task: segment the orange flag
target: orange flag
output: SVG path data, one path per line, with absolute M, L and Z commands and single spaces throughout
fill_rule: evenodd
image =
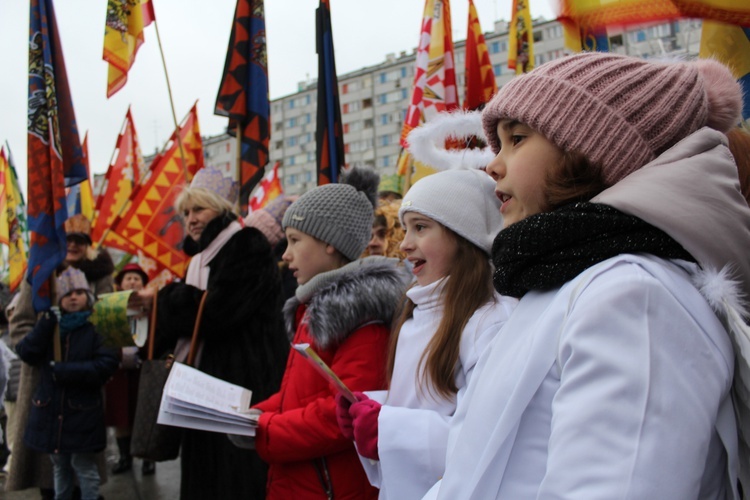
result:
M 278 173 L 278 169 L 281 163 L 278 160 L 272 169 L 263 177 L 250 198 L 249 206 L 253 212 L 265 206 L 271 201 L 283 193 L 283 188 L 280 181 Z
M 148 176 L 133 192 L 128 206 L 121 217 L 117 217 L 113 223 L 113 230 L 131 243 L 148 256 L 177 276 L 184 276 L 188 260 L 182 249 L 184 234 L 181 217 L 174 209 L 175 199 L 186 182 L 180 156 L 180 150 L 175 132 L 168 142 L 169 148 L 155 158 L 149 168 Z M 203 147 L 198 123 L 197 102 L 182 123 L 179 130 L 185 156 L 185 165 L 188 175 L 188 184 L 196 171 L 204 167 Z
M 129 107 L 114 150 L 118 153 L 109 166 L 104 180 L 105 184 L 96 204 L 96 220 L 91 233 L 92 240 L 100 245 L 117 248 L 132 255 L 136 254 L 137 248 L 112 229 L 112 224 L 128 201 L 142 173 L 145 169 L 144 161 L 139 146 L 137 134 Z
M 476 9 L 472 0 L 469 0 L 469 9 L 468 30 L 465 48 L 465 80 L 464 109 L 471 110 L 477 110 L 487 103 L 497 90 L 497 86 L 487 47 L 481 28 Z
M 103 53 L 103 60 L 109 63 L 107 89 L 107 98 L 111 97 L 125 85 L 128 72 L 134 62 L 137 51 L 144 41 L 143 29 L 155 20 L 152 0 L 108 0 Z

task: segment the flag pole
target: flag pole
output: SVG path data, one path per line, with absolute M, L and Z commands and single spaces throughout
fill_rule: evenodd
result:
M 179 146 L 181 163 L 185 180 L 185 183 L 189 181 L 187 169 L 184 154 L 182 141 L 178 123 L 177 121 L 172 92 L 162 45 L 159 33 L 157 20 L 155 18 L 153 21 L 164 70 L 173 119 Z
M 235 203 L 238 214 L 241 214 L 241 202 L 242 180 L 242 165 L 241 161 L 242 157 L 242 136 L 241 125 L 238 119 L 236 126 L 237 150 L 237 180 L 239 188 L 239 194 Z M 249 199 L 248 202 L 248 212 L 250 211 L 249 204 Z

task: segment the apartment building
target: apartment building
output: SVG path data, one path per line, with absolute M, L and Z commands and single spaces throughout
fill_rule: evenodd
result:
M 339 75 L 339 93 L 344 135 L 346 165 L 364 165 L 374 168 L 382 175 L 394 174 L 400 149 L 399 140 L 405 114 L 410 102 L 415 68 L 416 48 L 409 53 L 387 54 L 383 63 Z M 315 81 L 299 83 L 298 92 L 272 101 L 271 114 L 270 165 L 278 160 L 282 162 L 281 176 L 286 194 L 300 194 L 316 185 L 315 127 L 316 123 L 317 88 Z M 683 20 L 676 22 L 655 24 L 619 32 L 610 31 L 611 51 L 640 57 L 671 56 L 696 57 L 699 49 L 701 24 L 699 20 Z M 534 49 L 536 66 L 566 54 L 562 27 L 559 22 L 540 19 L 534 22 Z M 500 88 L 516 75 L 507 67 L 508 49 L 508 22 L 497 21 L 492 32 L 484 33 L 497 83 Z M 223 134 L 203 139 L 206 164 L 231 172 L 236 172 L 236 139 Z M 465 55 L 465 40 L 454 42 L 459 99 L 463 101 Z

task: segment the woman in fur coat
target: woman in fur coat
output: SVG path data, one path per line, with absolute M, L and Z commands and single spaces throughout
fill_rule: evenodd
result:
M 206 289 L 207 295 L 199 331 L 199 349 L 195 366 L 204 373 L 251 390 L 254 402 L 263 400 L 278 389 L 288 348 L 281 315 L 281 294 L 278 267 L 267 238 L 256 227 L 246 227 L 243 220 L 233 212 L 236 186 L 215 169 L 203 169 L 198 172 L 190 185 L 177 198 L 176 209 L 184 216 L 186 233 L 183 250 L 192 257 L 185 281 L 168 285 L 158 292 L 157 313 L 157 352 L 172 352 L 176 344 L 189 346 L 201 297 Z M 231 498 L 264 499 L 267 467 L 254 451 L 236 448 L 225 434 L 184 428 L 181 452 L 181 499 Z M 154 292 L 150 288 L 137 292 L 146 307 Z

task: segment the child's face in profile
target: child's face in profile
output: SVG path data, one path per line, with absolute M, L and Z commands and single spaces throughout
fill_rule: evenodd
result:
M 73 290 L 64 296 L 60 301 L 61 308 L 67 312 L 78 312 L 87 309 L 87 305 L 88 298 L 86 292 L 83 290 Z
M 288 244 L 282 258 L 288 265 L 299 285 L 303 285 L 317 274 L 339 268 L 341 264 L 340 259 L 334 247 L 322 241 L 296 229 L 289 227 L 285 230 Z
M 404 216 L 404 222 L 405 236 L 401 244 L 401 250 L 405 252 L 409 261 L 414 265 L 412 272 L 415 276 L 420 286 L 426 286 L 448 275 L 452 264 L 455 260 L 458 249 L 458 243 L 441 224 L 419 213 L 413 212 L 407 212 Z
M 563 151 L 538 132 L 519 122 L 506 120 L 498 123 L 497 133 L 501 148 L 499 152 L 486 168 L 487 173 L 496 181 L 496 194 L 502 203 L 501 210 L 505 227 L 530 216 L 548 210 L 546 199 L 546 175 L 551 166 L 556 165 L 562 160 Z

